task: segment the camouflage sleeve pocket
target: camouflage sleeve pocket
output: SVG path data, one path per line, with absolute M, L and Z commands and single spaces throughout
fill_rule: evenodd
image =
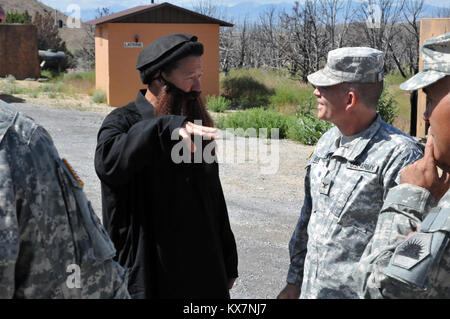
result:
M 116 251 L 112 242 L 103 226 L 93 210 L 90 202 L 87 198 L 83 190 L 83 184 L 70 166 L 66 161 L 61 160 L 57 163 L 58 171 L 58 175 L 65 199 L 68 218 L 76 249 L 77 261 L 81 263 L 90 262 L 103 261 L 111 259 L 115 256 Z

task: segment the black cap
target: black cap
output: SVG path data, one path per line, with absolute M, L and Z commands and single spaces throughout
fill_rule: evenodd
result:
M 153 74 L 167 64 L 180 59 L 186 56 L 191 46 L 196 44 L 201 46 L 201 55 L 203 52 L 203 46 L 199 43 L 197 43 L 197 36 L 190 34 L 170 34 L 157 39 L 151 43 L 140 52 L 137 60 L 136 67 L 141 73 L 141 79 L 144 84 L 148 84 L 148 77 Z

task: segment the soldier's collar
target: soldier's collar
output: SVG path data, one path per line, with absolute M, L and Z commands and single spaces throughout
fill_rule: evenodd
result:
M 373 137 L 378 131 L 381 126 L 381 118 L 379 114 L 377 114 L 377 117 L 373 123 L 364 131 L 357 134 L 358 136 L 351 141 L 342 146 L 337 148 L 333 155 L 342 157 L 349 161 L 355 161 L 361 154 L 365 149 Z M 343 135 L 339 131 L 339 140 L 337 139 L 335 144 L 339 145 L 339 142 Z
M 147 89 L 143 89 L 138 92 L 138 93 L 137 97 L 135 101 L 135 104 L 138 111 L 141 115 L 143 119 L 149 119 L 154 117 L 154 106 L 145 98 L 146 90 Z

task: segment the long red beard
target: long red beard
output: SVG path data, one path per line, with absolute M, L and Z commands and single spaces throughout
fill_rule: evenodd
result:
M 196 121 L 201 121 L 201 125 L 210 127 L 214 127 L 214 122 L 208 112 L 202 100 L 199 96 L 197 97 L 187 97 L 181 96 L 177 93 L 167 92 L 167 88 L 168 87 L 164 86 L 161 93 L 158 97 L 158 102 L 155 109 L 155 116 L 168 115 L 182 115 L 187 117 L 189 121 L 193 122 Z

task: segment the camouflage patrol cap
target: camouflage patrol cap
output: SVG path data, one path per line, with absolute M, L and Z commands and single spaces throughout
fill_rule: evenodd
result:
M 383 77 L 384 52 L 375 49 L 366 47 L 346 47 L 333 50 L 328 53 L 327 63 L 324 68 L 308 76 L 308 81 L 315 86 L 331 86 L 345 82 L 360 83 L 369 83 L 382 82 Z
M 421 49 L 422 55 L 423 65 L 422 71 L 407 81 L 402 83 L 399 87 L 403 90 L 416 90 L 430 85 L 450 74 L 450 32 L 445 34 L 444 34 L 437 37 L 425 40 Z

